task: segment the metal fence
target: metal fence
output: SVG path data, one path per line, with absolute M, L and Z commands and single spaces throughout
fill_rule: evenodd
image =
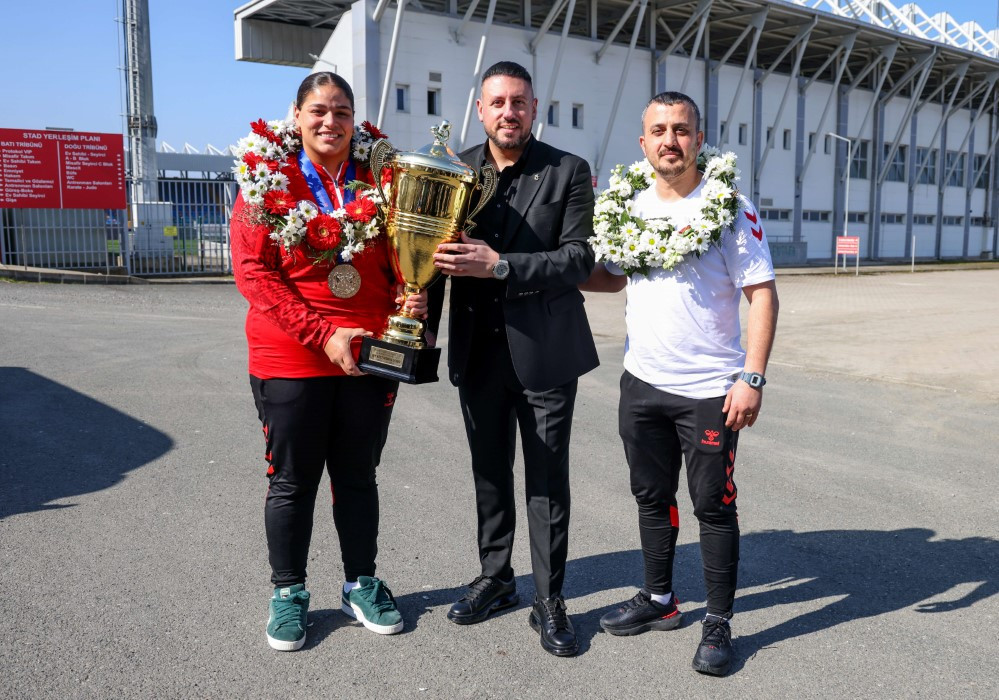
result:
M 215 275 L 232 274 L 229 244 L 229 220 L 237 189 L 232 180 L 180 179 L 161 179 L 158 184 L 159 201 L 133 204 L 126 210 L 82 210 L 0 209 L 0 261 L 5 265 L 122 273 L 146 276 Z

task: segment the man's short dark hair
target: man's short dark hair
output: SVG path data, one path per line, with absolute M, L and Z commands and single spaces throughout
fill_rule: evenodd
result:
M 674 91 L 666 91 L 658 94 L 650 99 L 642 113 L 642 128 L 644 133 L 644 121 L 648 108 L 654 104 L 660 104 L 666 106 L 671 106 L 677 104 L 685 104 L 691 109 L 694 115 L 695 122 L 694 127 L 695 131 L 701 131 L 701 116 L 699 108 L 695 102 L 686 94 Z
M 533 93 L 533 82 L 530 73 L 522 66 L 516 62 L 508 61 L 501 61 L 494 64 L 485 71 L 482 78 L 482 83 L 491 78 L 497 76 L 504 76 L 523 80 L 530 86 Z

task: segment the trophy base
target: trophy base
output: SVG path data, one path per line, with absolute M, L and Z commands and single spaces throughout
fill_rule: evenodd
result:
M 358 367 L 364 372 L 393 379 L 410 384 L 421 384 L 439 381 L 437 370 L 441 354 L 441 348 L 413 348 L 371 337 L 363 337 L 361 346 Z

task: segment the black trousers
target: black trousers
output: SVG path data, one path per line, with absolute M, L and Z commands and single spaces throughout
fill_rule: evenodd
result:
M 568 547 L 568 529 L 570 513 L 569 444 L 577 380 L 545 392 L 532 392 L 522 386 L 515 375 L 507 348 L 505 342 L 479 348 L 472 354 L 463 384 L 458 389 L 470 450 L 476 494 L 479 552 L 482 574 L 506 580 L 513 576 L 511 557 L 516 523 L 513 468 L 516 445 L 516 429 L 520 427 L 525 466 L 525 483 L 531 556 L 535 586 L 539 595 L 546 597 L 562 593 Z
M 650 593 L 663 594 L 673 591 L 673 565 L 679 525 L 676 496 L 682 457 L 686 464 L 688 488 L 700 529 L 700 541 L 707 598 L 707 613 L 731 617 L 737 581 L 737 567 L 739 556 L 739 531 L 736 503 L 737 492 L 733 476 L 738 433 L 724 427 L 724 396 L 707 399 L 689 399 L 659 390 L 625 371 L 620 382 L 619 429 L 630 470 L 631 488 L 638 504 L 640 533 L 645 569 L 645 587 Z
M 279 587 L 305 583 L 315 501 L 324 469 L 330 474 L 334 521 L 340 543 L 345 579 L 354 582 L 359 575 L 374 576 L 379 518 L 377 485 L 375 475 L 387 434 L 399 382 L 369 375 L 360 377 L 322 377 L 298 379 L 260 379 L 250 375 L 250 383 L 266 440 L 269 487 L 265 503 L 265 525 L 273 584 Z

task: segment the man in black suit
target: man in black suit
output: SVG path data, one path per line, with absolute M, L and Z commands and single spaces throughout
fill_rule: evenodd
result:
M 567 557 L 570 504 L 569 477 L 569 441 L 578 377 L 597 366 L 598 359 L 577 285 L 588 278 L 595 260 L 586 240 L 592 235 L 593 193 L 589 166 L 584 160 L 535 140 L 530 132 L 538 109 L 529 72 L 516 63 L 499 62 L 485 72 L 476 108 L 489 140 L 460 154 L 461 159 L 477 169 L 489 162 L 499 173 L 497 192 L 477 217 L 474 239 L 464 233 L 460 242 L 439 245 L 434 262 L 451 280 L 448 368 L 452 383 L 457 386 L 470 449 L 475 483 L 481 572 L 447 614 L 454 623 L 471 624 L 518 602 L 511 560 L 515 526 L 513 470 L 517 424 L 521 430 L 532 565 L 537 594 L 529 619 L 545 650 L 558 656 L 572 656 L 579 647 L 561 595 Z M 439 323 L 445 285 L 441 281 L 430 289 L 430 329 L 435 331 Z

